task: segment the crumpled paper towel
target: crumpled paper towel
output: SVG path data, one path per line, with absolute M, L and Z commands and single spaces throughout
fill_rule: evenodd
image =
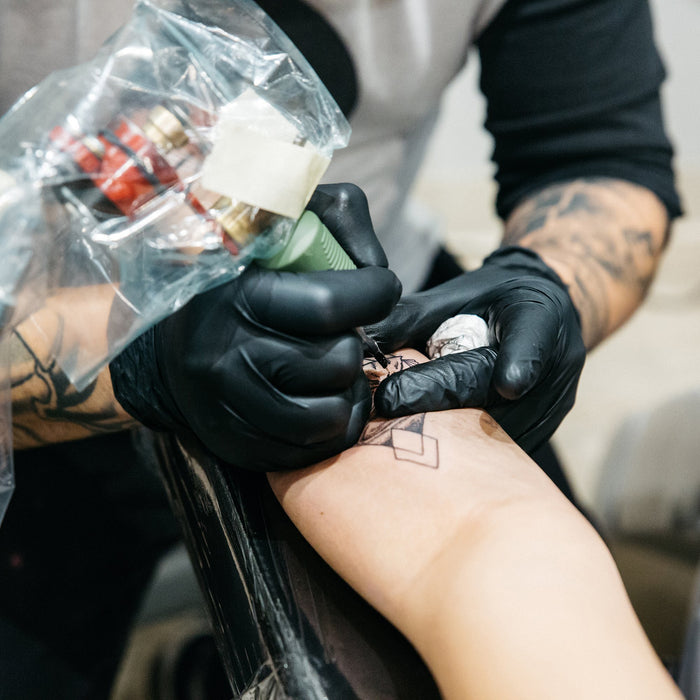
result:
M 426 350 L 430 360 L 454 353 L 467 351 L 475 348 L 490 345 L 490 336 L 487 324 L 481 317 L 470 314 L 461 314 L 450 318 L 441 324 L 427 342 Z

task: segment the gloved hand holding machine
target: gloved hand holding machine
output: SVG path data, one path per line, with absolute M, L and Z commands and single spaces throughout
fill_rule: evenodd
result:
M 0 228 L 3 238 L 0 265 L 0 298 L 3 335 L 28 317 L 49 339 L 60 328 L 62 344 L 55 343 L 56 361 L 77 388 L 86 386 L 108 362 L 145 329 L 184 305 L 191 297 L 238 275 L 254 260 L 273 268 L 291 265 L 290 236 L 325 236 L 323 225 L 308 212 L 296 226 L 335 149 L 347 145 L 350 128 L 329 93 L 292 44 L 258 7 L 247 0 L 223 3 L 216 0 L 138 0 L 130 21 L 107 43 L 93 61 L 51 75 L 22 98 L 0 122 Z M 9 420 L 5 428 L 6 448 L 0 483 L 0 517 L 13 488 Z M 300 264 L 308 269 L 355 267 L 338 245 L 334 251 Z M 66 292 L 76 290 L 93 299 L 94 315 L 77 312 Z

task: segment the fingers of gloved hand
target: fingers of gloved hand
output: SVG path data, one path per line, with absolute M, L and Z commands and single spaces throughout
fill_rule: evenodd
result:
M 240 294 L 241 276 L 195 296 L 183 307 L 156 325 L 156 342 L 159 361 L 166 375 L 183 371 L 192 372 L 188 366 L 191 361 L 207 367 L 214 362 L 226 349 L 239 344 L 248 336 L 248 328 L 243 315 L 238 308 L 238 299 Z
M 225 461 L 238 467 L 258 471 L 275 471 L 305 467 L 335 455 L 356 443 L 368 419 L 371 402 L 368 384 L 364 377 L 358 377 L 353 386 L 340 397 L 334 397 L 334 401 L 308 403 L 314 413 L 293 430 L 276 431 L 270 429 L 272 418 L 266 415 L 262 422 L 257 414 L 251 419 L 229 408 L 226 425 L 220 424 L 212 431 L 195 428 L 195 433 L 212 452 Z M 334 403 L 334 413 L 339 419 L 333 430 L 322 433 L 316 430 L 314 424 L 316 409 L 326 410 Z M 337 410 L 340 401 L 344 404 L 342 410 Z
M 525 288 L 513 291 L 506 301 L 497 306 L 495 314 L 489 316 L 489 324 L 493 329 L 499 348 L 499 354 L 494 373 L 494 386 L 505 399 L 514 400 L 520 398 L 536 384 L 550 368 L 554 356 L 559 349 L 558 342 L 562 321 L 559 304 L 540 290 L 529 290 Z
M 483 294 L 479 294 L 476 283 L 472 281 L 472 277 L 478 277 L 478 272 L 468 272 L 454 279 L 425 291 L 405 295 L 399 301 L 389 316 L 381 321 L 366 328 L 369 334 L 376 339 L 382 349 L 387 352 L 404 347 L 412 347 L 424 353 L 429 338 L 445 320 L 460 313 L 473 313 L 481 316 L 486 305 L 482 299 Z M 468 311 L 463 310 L 469 300 L 473 307 Z
M 552 392 L 544 389 L 530 393 L 524 398 L 514 402 L 506 401 L 499 402 L 488 408 L 490 414 L 522 449 L 530 453 L 546 442 L 554 433 L 574 404 L 579 374 L 574 374 L 554 388 Z M 559 397 L 552 402 L 553 394 Z
M 375 393 L 374 402 L 378 414 L 389 418 L 417 413 L 468 407 L 486 407 L 496 398 L 490 384 L 496 359 L 496 351 L 490 347 L 481 347 L 467 352 L 457 353 L 408 368 L 389 377 L 380 384 Z
M 348 183 L 324 185 L 318 186 L 306 207 L 318 216 L 358 267 L 374 266 L 389 267 L 386 255 L 375 234 L 365 194 L 358 186 Z
M 459 301 L 446 306 L 445 299 L 430 291 L 410 294 L 400 299 L 390 314 L 378 322 L 365 327 L 366 331 L 376 340 L 384 352 L 391 352 L 399 348 L 411 347 L 425 353 L 427 341 L 440 324 L 449 317 L 458 313 L 461 305 Z
M 335 456 L 356 444 L 368 420 L 371 406 L 371 400 L 367 383 L 364 377 L 359 377 L 349 395 L 351 403 L 350 417 L 343 431 L 339 431 L 337 435 L 331 439 L 315 443 L 307 444 L 302 447 L 285 443 L 272 444 L 266 441 L 258 456 L 256 466 L 257 470 L 274 471 L 302 468 Z
M 241 276 L 236 301 L 237 308 L 248 320 L 290 335 L 323 335 L 336 334 L 379 320 L 389 313 L 400 296 L 401 285 L 392 271 L 380 267 L 368 267 L 350 271 L 327 271 L 308 273 L 277 272 L 266 270 L 249 269 Z
M 422 312 L 425 307 L 415 303 L 412 298 L 413 294 L 401 299 L 388 316 L 374 324 L 366 325 L 365 329 L 370 336 L 375 339 L 384 352 L 391 352 L 399 348 L 409 347 L 424 350 L 425 342 L 421 343 L 420 338 L 425 335 L 426 341 L 432 331 L 426 331 L 423 327 L 427 324 L 431 328 L 431 321 Z
M 313 341 L 295 339 L 284 342 L 274 337 L 260 338 L 244 350 L 248 366 L 255 367 L 256 371 L 262 375 L 278 390 L 286 394 L 302 396 L 326 395 L 345 390 L 352 386 L 361 372 L 363 349 L 359 336 L 353 333 L 331 338 L 320 338 Z M 229 372 L 223 372 L 218 384 L 226 390 L 227 385 L 237 382 L 236 377 Z
M 221 432 L 231 434 L 235 429 L 234 421 L 241 420 L 259 428 L 260 434 L 300 445 L 329 440 L 342 432 L 349 421 L 352 408 L 352 393 L 355 384 L 360 378 L 368 388 L 368 382 L 361 376 L 339 390 L 299 394 L 288 393 L 279 389 L 256 367 L 257 358 L 249 357 L 244 348 L 233 352 L 242 359 L 224 355 L 201 381 L 194 383 L 180 398 L 184 414 L 188 410 L 191 424 L 196 422 L 209 433 Z M 239 368 L 234 377 L 230 371 L 231 366 Z M 199 392 L 199 404 L 195 392 Z

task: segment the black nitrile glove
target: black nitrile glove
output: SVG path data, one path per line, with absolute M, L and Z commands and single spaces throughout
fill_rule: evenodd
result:
M 356 442 L 368 418 L 370 403 L 369 385 L 361 370 L 362 345 L 353 328 L 383 319 L 391 310 L 400 296 L 400 282 L 387 268 L 387 260 L 375 236 L 363 192 L 352 185 L 320 186 L 308 206 L 321 218 L 361 270 L 302 273 L 278 272 L 250 267 L 239 278 L 200 295 L 134 341 L 110 366 L 115 395 L 123 407 L 144 424 L 155 429 L 192 431 L 207 448 L 224 461 L 239 467 L 264 471 L 303 467 L 337 453 Z
M 375 405 L 379 414 L 386 417 L 463 407 L 484 407 L 523 449 L 530 452 L 550 437 L 573 405 L 578 379 L 586 357 L 578 315 L 563 282 L 533 251 L 517 247 L 508 247 L 497 251 L 484 260 L 482 267 L 432 289 L 404 297 L 389 317 L 368 329 L 386 352 L 408 346 L 424 351 L 428 339 L 442 322 L 457 314 L 477 314 L 487 322 L 495 345 L 446 356 L 405 370 L 386 379 L 376 391 Z

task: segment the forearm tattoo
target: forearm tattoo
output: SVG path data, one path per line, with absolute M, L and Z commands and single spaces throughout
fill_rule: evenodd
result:
M 385 446 L 393 449 L 395 460 L 412 462 L 427 467 L 439 469 L 439 445 L 437 439 L 424 434 L 425 414 L 419 414 L 391 420 L 375 420 L 368 423 L 357 445 L 366 445 Z
M 358 445 L 386 446 L 392 448 L 395 461 L 406 461 L 435 469 L 439 468 L 439 445 L 436 439 L 425 434 L 425 413 L 390 420 L 376 419 L 369 422 L 359 440 Z M 373 391 L 387 375 L 417 364 L 416 360 L 397 355 L 388 355 L 389 366 L 386 371 L 376 360 L 370 358 L 364 359 L 363 368 Z
M 53 347 L 46 352 L 40 352 L 31 346 L 21 332 L 15 331 L 9 340 L 11 361 L 10 378 L 12 393 L 12 410 L 14 442 L 18 448 L 43 445 L 54 442 L 124 429 L 134 425 L 134 421 L 124 416 L 117 408 L 109 392 L 100 392 L 100 378 L 96 379 L 79 392 L 58 365 L 54 357 L 62 342 L 62 329 L 60 325 L 53 341 Z
M 609 179 L 589 179 L 550 186 L 521 203 L 508 220 L 504 236 L 504 245 L 519 245 L 532 248 L 562 276 L 581 315 L 586 345 L 590 348 L 602 340 L 625 320 L 645 296 L 652 281 L 666 238 L 668 223 L 661 206 L 650 205 L 651 193 L 633 184 Z

